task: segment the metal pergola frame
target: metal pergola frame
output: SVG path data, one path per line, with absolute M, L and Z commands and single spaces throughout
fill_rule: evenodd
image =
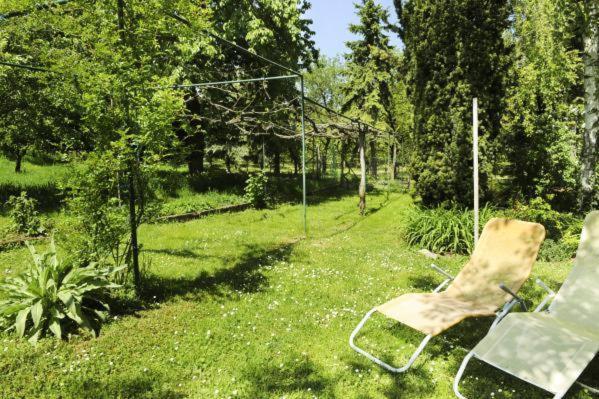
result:
M 305 103 L 306 99 L 305 94 L 304 79 L 303 75 L 298 72 L 294 72 L 290 69 L 294 74 L 275 76 L 270 76 L 246 79 L 242 79 L 222 81 L 217 81 L 196 83 L 157 87 L 157 89 L 196 89 L 233 84 L 238 84 L 279 80 L 300 80 L 300 90 L 301 94 L 300 99 L 301 137 L 302 145 L 302 194 L 304 235 L 308 236 L 307 215 L 307 192 L 306 169 L 306 145 L 305 122 Z M 276 67 L 280 65 L 275 63 Z

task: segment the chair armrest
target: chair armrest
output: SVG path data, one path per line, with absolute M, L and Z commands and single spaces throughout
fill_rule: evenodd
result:
M 513 297 L 513 299 L 521 305 L 525 311 L 529 311 L 523 299 L 520 297 L 510 289 L 503 283 L 499 284 L 499 288 Z
M 451 281 L 454 280 L 454 276 L 453 276 L 444 270 L 434 264 L 431 264 L 430 266 L 431 268 L 439 273 L 444 276 Z
M 547 286 L 542 280 L 538 279 L 536 279 L 536 284 L 540 286 L 542 288 L 547 292 L 547 294 L 540 304 L 535 308 L 534 312 L 541 312 L 550 301 L 555 297 L 556 293 Z

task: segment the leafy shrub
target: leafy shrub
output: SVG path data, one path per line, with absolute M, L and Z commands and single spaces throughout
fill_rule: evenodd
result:
M 129 211 L 129 193 L 128 166 L 112 152 L 108 151 L 104 153 L 93 154 L 77 168 L 73 170 L 67 181 L 63 183 L 63 189 L 67 195 L 68 208 L 77 220 L 75 230 L 80 232 L 69 237 L 71 248 L 84 263 L 111 258 L 116 266 L 126 263 L 130 252 L 129 237 L 130 228 Z M 154 192 L 148 177 L 152 172 L 145 169 L 137 171 L 134 180 L 136 196 L 137 226 L 147 220 L 155 209 L 153 202 Z
M 573 258 L 577 249 L 583 224 L 583 220 L 569 213 L 562 213 L 554 210 L 547 202 L 540 198 L 532 200 L 529 204 L 516 204 L 513 209 L 505 211 L 505 216 L 539 223 L 545 226 L 547 233 L 547 237 L 543 245 L 539 254 L 539 259 L 545 261 L 552 261 L 552 262 L 569 260 Z
M 78 267 L 58 260 L 53 241 L 48 251 L 39 255 L 33 246 L 28 244 L 33 260 L 28 270 L 17 277 L 8 279 L 0 285 L 0 291 L 6 299 L 0 302 L 0 325 L 8 331 L 14 331 L 20 337 L 28 336 L 30 342 L 35 343 L 50 332 L 58 339 L 66 338 L 69 333 L 79 328 L 86 330 L 97 337 L 102 323 L 107 318 L 109 307 L 99 299 L 105 291 L 119 286 L 110 282 L 109 278 L 117 269 L 100 268 L 98 264 L 92 263 L 85 267 Z
M 17 233 L 29 236 L 35 236 L 43 234 L 45 230 L 43 226 L 37 210 L 37 200 L 28 197 L 26 192 L 21 192 L 20 196 L 11 196 L 7 202 L 9 210 L 9 216 L 12 220 L 12 224 L 11 229 Z
M 257 209 L 262 209 L 266 207 L 267 203 L 267 193 L 266 186 L 267 188 L 268 179 L 264 172 L 261 171 L 249 177 L 246 182 L 245 195 L 245 199 L 250 203 Z
M 471 210 L 461 210 L 455 207 L 450 209 L 440 208 L 424 209 L 416 208 L 411 211 L 408 217 L 405 233 L 409 245 L 419 246 L 437 253 L 452 253 L 467 254 L 473 251 L 473 214 Z M 541 199 L 536 199 L 526 205 L 518 203 L 513 209 L 505 210 L 497 210 L 486 207 L 481 209 L 480 218 L 481 229 L 491 217 L 504 217 L 539 223 L 545 226 L 547 233 L 547 238 L 540 251 L 539 259 L 545 261 L 561 261 L 571 259 L 575 254 L 577 248 L 583 221 L 569 213 L 561 213 L 552 209 L 550 205 Z
M 541 198 L 535 198 L 528 204 L 523 204 L 519 203 L 515 204 L 513 208 L 504 212 L 507 217 L 539 223 L 543 225 L 547 232 L 547 237 L 556 241 L 562 238 L 565 233 L 573 228 L 580 227 L 578 234 L 582 228 L 582 220 L 569 213 L 561 213 L 552 209 L 551 205 Z
M 426 209 L 414 208 L 408 215 L 405 235 L 407 242 L 411 245 L 418 246 L 427 249 L 436 253 L 450 253 L 467 254 L 473 251 L 474 231 L 473 211 L 469 210 L 462 210 L 454 207 L 449 209 L 441 208 L 436 208 Z M 483 226 L 493 215 L 492 209 L 484 207 L 480 211 L 480 225 Z
M 569 243 L 562 241 L 556 241 L 549 238 L 544 241 L 541 250 L 539 254 L 539 260 L 550 262 L 557 262 L 566 260 L 571 259 L 576 251 L 576 246 L 572 247 Z

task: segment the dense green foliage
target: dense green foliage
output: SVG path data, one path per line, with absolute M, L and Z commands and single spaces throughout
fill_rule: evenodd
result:
M 35 343 L 50 332 L 58 339 L 65 338 L 77 328 L 82 328 L 95 336 L 99 333 L 101 325 L 108 315 L 108 306 L 99 299 L 104 291 L 118 286 L 110 282 L 109 277 L 116 270 L 100 268 L 97 264 L 90 264 L 85 267 L 81 267 L 59 261 L 53 241 L 50 243 L 50 249 L 39 255 L 34 247 L 29 245 L 32 261 L 29 267 L 21 275 L 11 278 L 0 284 L 0 325 L 20 337 L 28 336 L 30 342 Z
M 439 254 L 447 253 L 460 254 L 470 254 L 474 247 L 474 224 L 472 211 L 461 210 L 455 207 L 450 209 L 440 208 L 436 208 L 423 210 L 416 208 L 412 209 L 408 215 L 404 235 L 408 244 L 426 249 Z M 483 208 L 480 215 L 481 225 L 483 225 L 494 215 L 490 208 Z
M 76 225 L 72 231 L 71 244 L 78 257 L 87 261 L 100 261 L 110 257 L 116 266 L 126 263 L 130 255 L 130 243 L 128 234 L 130 230 L 129 198 L 131 181 L 135 189 L 136 215 L 134 223 L 138 226 L 149 219 L 154 208 L 155 189 L 152 185 L 152 171 L 150 165 L 140 165 L 140 170 L 132 176 L 127 164 L 113 152 L 93 153 L 89 158 L 73 169 L 63 186 L 68 202 L 68 212 L 76 219 Z
M 502 130 L 498 140 L 501 150 L 497 152 L 496 171 L 503 177 L 501 190 L 505 195 L 528 201 L 538 196 L 553 202 L 562 209 L 571 209 L 576 200 L 578 181 L 580 124 L 582 113 L 582 105 L 579 98 L 581 63 L 579 52 L 572 48 L 573 35 L 569 30 L 566 14 L 555 1 L 539 0 L 527 0 L 514 2 L 514 28 L 508 40 L 513 49 L 513 60 L 509 74 L 506 107 L 502 117 Z
M 450 208 L 437 207 L 429 209 L 415 208 L 408 213 L 404 236 L 407 242 L 413 246 L 427 249 L 436 253 L 447 253 L 470 254 L 474 248 L 474 232 L 473 212 L 454 207 Z M 582 227 L 582 219 L 571 214 L 558 212 L 552 209 L 549 204 L 540 199 L 535 199 L 529 205 L 517 204 L 512 209 L 495 209 L 486 207 L 481 209 L 479 231 L 483 228 L 486 222 L 493 217 L 502 217 L 540 223 L 545 227 L 547 236 L 539 255 L 540 259 L 547 261 L 562 261 L 572 259 L 577 249 Z
M 494 139 L 498 137 L 505 89 L 504 82 L 509 61 L 507 46 L 503 39 L 503 34 L 509 27 L 509 1 L 485 2 L 467 0 L 417 1 L 397 2 L 405 48 L 411 101 L 414 105 L 414 134 L 415 150 L 413 166 L 417 190 L 427 205 L 448 201 L 454 201 L 467 206 L 472 203 L 472 146 L 472 99 L 477 96 L 481 104 L 481 187 L 483 194 L 488 194 L 488 178 L 494 161 L 493 152 Z
M 245 193 L 245 198 L 254 208 L 259 209 L 264 209 L 267 205 L 268 195 L 267 190 L 268 178 L 263 172 L 259 172 L 251 176 L 250 176 L 246 182 Z
M 397 79 L 398 60 L 393 48 L 390 44 L 387 28 L 389 24 L 388 19 L 388 12 L 372 0 L 364 0 L 356 6 L 360 24 L 350 25 L 350 31 L 359 36 L 358 40 L 348 42 L 347 46 L 350 51 L 346 56 L 347 63 L 346 72 L 347 76 L 344 88 L 345 96 L 343 106 L 344 110 L 353 110 L 358 114 L 365 113 L 366 122 L 374 123 L 381 122 L 385 123 L 391 131 L 395 131 L 396 125 L 394 110 L 391 106 L 392 100 L 392 82 Z
M 19 197 L 11 196 L 5 205 L 9 208 L 8 214 L 12 221 L 11 229 L 18 234 L 23 234 L 29 236 L 35 236 L 43 233 L 44 231 L 37 209 L 37 200 L 28 197 L 26 192 L 22 192 Z
M 412 163 L 417 191 L 427 206 L 455 201 L 464 206 L 471 206 L 472 142 L 471 138 L 472 98 L 479 98 L 481 181 L 482 194 L 497 205 L 510 206 L 515 201 L 529 201 L 539 196 L 559 210 L 579 210 L 577 198 L 594 196 L 598 190 L 591 182 L 596 164 L 596 130 L 599 126 L 593 115 L 599 104 L 592 82 L 597 80 L 597 70 L 582 64 L 596 56 L 593 49 L 593 2 L 572 0 L 523 0 L 488 3 L 470 0 L 416 1 L 395 1 L 400 21 L 399 32 L 406 45 L 409 96 L 414 108 L 414 151 Z

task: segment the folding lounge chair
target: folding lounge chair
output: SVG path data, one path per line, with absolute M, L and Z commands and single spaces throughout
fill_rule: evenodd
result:
M 432 338 L 469 317 L 488 316 L 496 315 L 495 324 L 509 312 L 517 303 L 522 302 L 515 294 L 528 278 L 545 235 L 545 228 L 540 224 L 496 218 L 489 221 L 484 228 L 479 241 L 469 261 L 455 278 L 434 265 L 432 267 L 445 276 L 446 280 L 431 293 L 409 294 L 401 296 L 369 311 L 351 334 L 349 341 L 351 348 L 391 372 L 402 373 L 408 370 Z M 406 365 L 402 367 L 391 366 L 355 345 L 354 339 L 367 320 L 377 311 L 426 335 L 421 343 Z M 440 291 L 449 284 L 447 290 Z
M 555 399 L 562 398 L 599 351 L 599 212 L 593 212 L 586 218 L 573 270 L 557 295 L 539 281 L 540 285 L 547 290 L 548 295 L 533 313 L 521 313 L 509 315 L 494 329 L 466 356 L 454 380 L 454 392 L 460 398 L 465 399 L 457 388 L 469 361 L 474 357 L 525 381 L 552 393 Z M 551 298 L 554 298 L 547 311 L 542 311 Z

